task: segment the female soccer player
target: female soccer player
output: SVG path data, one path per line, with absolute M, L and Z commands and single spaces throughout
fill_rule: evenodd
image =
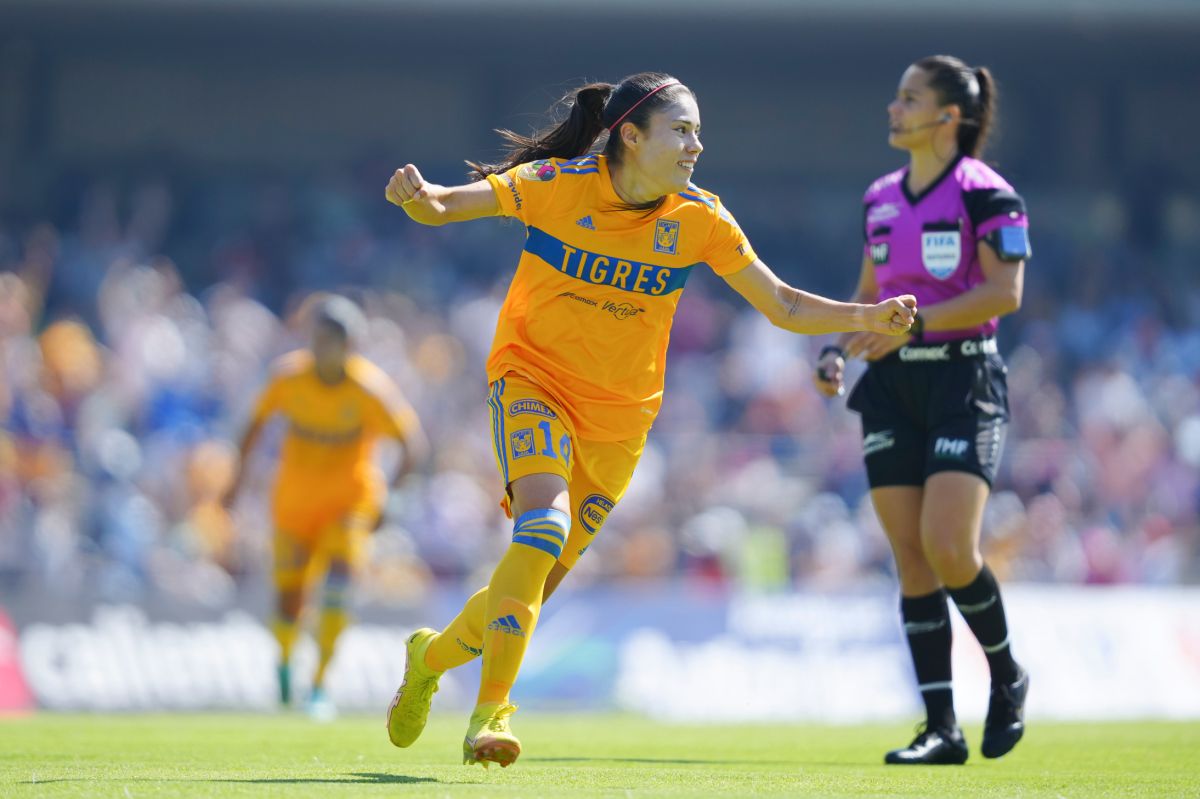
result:
M 507 492 L 505 506 L 515 520 L 512 543 L 489 581 L 441 634 L 423 628 L 409 638 L 404 680 L 388 711 L 388 734 L 395 746 L 410 746 L 422 731 L 440 674 L 483 654 L 481 687 L 464 742 L 464 762 L 511 764 L 521 751 L 507 719 L 516 709 L 508 699 L 542 604 L 590 543 L 626 489 L 661 402 L 668 335 L 684 282 L 704 262 L 776 325 L 800 333 L 866 330 L 895 336 L 907 332 L 916 304 L 911 296 L 872 305 L 838 303 L 783 284 L 756 255 L 738 225 L 714 195 L 689 183 L 701 152 L 699 107 L 691 90 L 669 75 L 639 72 L 616 85 L 595 82 L 573 91 L 563 100 L 570 110 L 564 122 L 530 138 L 505 131 L 511 149 L 501 164 L 473 164 L 475 183 L 450 187 L 428 183 L 411 163 L 393 174 L 385 195 L 417 222 L 434 225 L 500 215 L 518 218 L 526 227 L 526 243 L 501 313 L 487 368 L 493 444 Z M 587 154 L 603 132 L 609 133 L 603 154 Z
M 372 461 L 378 439 L 393 438 L 405 447 L 405 457 L 394 479 L 399 480 L 424 458 L 428 447 L 419 419 L 398 388 L 377 366 L 353 351 L 367 324 L 359 308 L 347 298 L 332 295 L 315 306 L 311 348 L 290 353 L 276 361 L 271 378 L 257 399 L 253 415 L 240 443 L 239 468 L 225 501 L 231 507 L 240 489 L 242 469 L 268 421 L 279 414 L 288 422 L 273 495 L 275 579 L 277 610 L 272 629 L 280 648 L 278 674 L 281 705 L 291 705 L 291 656 L 298 633 L 301 613 L 316 584 L 323 579 L 320 613 L 317 627 L 318 661 L 308 701 L 308 713 L 318 720 L 331 720 L 337 712 L 323 684 L 339 638 L 350 623 L 348 595 L 353 576 L 362 570 L 369 536 L 379 523 L 384 495 L 383 475 Z
M 872 501 L 894 551 L 901 591 L 901 614 L 928 720 L 909 747 L 887 753 L 886 763 L 962 764 L 969 754 L 953 709 L 951 682 L 951 635 L 946 594 L 951 596 L 987 655 L 993 680 L 981 754 L 992 759 L 1009 752 L 1021 737 L 1028 676 L 1013 658 L 998 583 L 980 555 L 981 518 L 1000 455 L 1008 417 L 1006 370 L 993 339 L 999 317 L 1020 308 L 1024 263 L 1030 255 L 1025 204 L 1004 179 L 978 159 L 995 120 L 996 89 L 987 68 L 971 68 L 955 57 L 935 56 L 917 61 L 904 72 L 896 98 L 889 106 L 889 144 L 909 153 L 909 166 L 875 180 L 865 194 L 865 246 L 855 302 L 912 293 L 922 307 L 907 338 L 858 333 L 824 349 L 817 368 L 817 385 L 828 397 L 842 391 L 845 357 L 863 357 L 870 365 L 848 400 L 849 407 L 861 414 L 864 453 Z

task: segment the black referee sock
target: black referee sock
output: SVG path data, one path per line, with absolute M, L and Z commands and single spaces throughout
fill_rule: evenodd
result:
M 956 726 L 956 717 L 953 706 L 951 675 L 951 626 L 945 591 L 939 590 L 931 594 L 915 597 L 901 597 L 901 614 L 921 694 L 926 707 L 927 719 L 930 727 L 949 728 Z
M 985 564 L 975 579 L 965 587 L 947 590 L 983 649 L 989 663 L 993 685 L 1012 683 L 1017 679 L 1018 667 L 1013 657 L 1009 643 L 1006 619 L 998 583 L 990 570 Z

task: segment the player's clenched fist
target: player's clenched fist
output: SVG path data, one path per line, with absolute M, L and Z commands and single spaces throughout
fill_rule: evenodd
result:
M 416 166 L 411 164 L 406 164 L 403 168 L 396 170 L 388 183 L 385 194 L 388 201 L 399 206 L 414 200 L 419 200 L 428 196 L 427 185 Z
M 902 295 L 871 306 L 869 313 L 870 331 L 892 335 L 901 335 L 907 332 L 913 323 L 916 313 L 916 298 L 912 295 Z

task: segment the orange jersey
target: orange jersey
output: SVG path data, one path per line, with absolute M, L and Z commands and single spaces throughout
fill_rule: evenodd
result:
M 618 210 L 621 202 L 612 185 L 606 157 L 594 155 L 570 160 L 553 159 L 521 165 L 489 179 L 504 215 L 518 218 L 526 227 L 526 243 L 501 313 L 487 368 L 489 382 L 512 372 L 523 374 L 554 395 L 571 417 L 579 437 L 599 441 L 618 441 L 638 437 L 649 429 L 661 405 L 669 333 L 682 290 L 692 269 L 705 263 L 722 277 L 738 271 L 757 259 L 749 242 L 717 196 L 691 185 L 686 191 L 669 196 L 654 214 Z
M 377 367 L 361 356 L 353 355 L 346 360 L 345 379 L 335 385 L 327 385 L 317 378 L 312 354 L 306 351 L 296 351 L 281 357 L 274 366 L 272 378 L 259 397 L 254 413 L 255 423 L 261 423 L 277 412 L 286 418 L 288 426 L 281 453 L 276 493 L 277 497 L 284 492 L 296 499 L 327 497 L 346 494 L 375 479 L 372 457 L 374 444 L 382 435 L 403 441 L 416 424 L 416 415 L 396 385 Z

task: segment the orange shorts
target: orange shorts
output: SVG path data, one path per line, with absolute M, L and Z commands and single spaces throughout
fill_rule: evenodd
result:
M 273 511 L 275 529 L 273 547 L 276 586 L 281 589 L 307 587 L 322 573 L 331 560 L 341 560 L 350 565 L 352 571 L 356 571 L 364 564 L 369 552 L 370 538 L 381 513 L 384 496 L 382 480 L 352 486 L 330 487 L 303 486 L 297 483 L 278 487 L 276 492 Z
M 520 477 L 541 473 L 557 474 L 567 481 L 572 511 L 571 529 L 558 561 L 567 569 L 572 568 L 600 530 L 610 512 L 626 491 L 646 443 L 646 435 L 620 442 L 598 442 L 578 439 L 570 419 L 550 394 L 523 376 L 511 373 L 491 384 L 488 400 L 496 461 L 506 487 Z M 511 517 L 507 495 L 501 502 Z
M 326 533 L 311 541 L 301 541 L 285 533 L 276 532 L 273 540 L 274 580 L 277 590 L 306 590 L 315 584 L 327 570 L 331 562 L 340 561 L 348 564 L 351 573 L 359 572 L 369 556 L 371 540 L 371 530 L 363 527 L 351 528 L 331 527 Z
M 311 541 L 332 526 L 352 527 L 359 526 L 375 527 L 386 498 L 386 486 L 381 472 L 376 468 L 360 470 L 351 476 L 333 475 L 321 478 L 306 474 L 302 478 L 282 473 L 276 484 L 272 504 L 273 515 L 276 529 L 301 541 Z

